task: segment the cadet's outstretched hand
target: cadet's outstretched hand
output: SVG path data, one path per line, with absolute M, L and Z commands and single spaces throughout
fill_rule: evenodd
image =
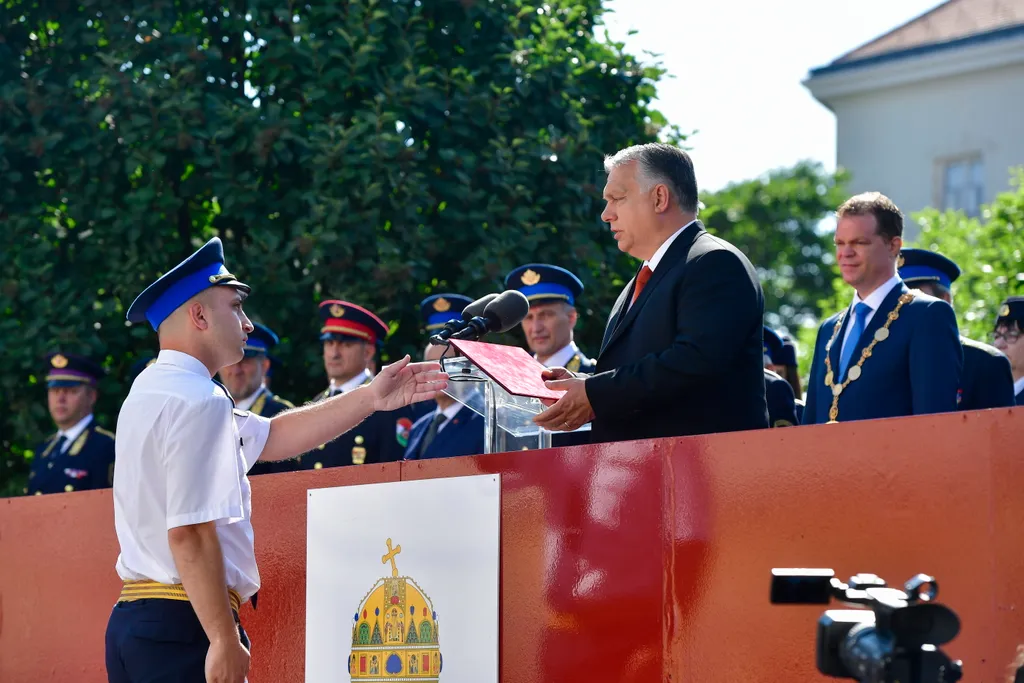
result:
M 374 410 L 379 411 L 388 411 L 398 409 L 408 404 L 431 399 L 447 387 L 448 374 L 442 372 L 439 362 L 410 362 L 410 356 L 407 355 L 397 362 L 383 367 L 369 385 L 374 395 Z

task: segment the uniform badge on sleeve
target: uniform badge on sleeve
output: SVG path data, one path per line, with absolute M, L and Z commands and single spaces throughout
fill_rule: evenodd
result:
M 403 447 L 407 446 L 413 424 L 411 419 L 402 417 L 396 421 L 396 441 Z

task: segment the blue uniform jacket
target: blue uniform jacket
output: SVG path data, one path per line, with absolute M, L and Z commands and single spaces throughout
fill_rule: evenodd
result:
M 800 424 L 796 412 L 795 397 L 792 387 L 784 378 L 770 370 L 764 369 L 766 389 L 766 398 L 769 415 L 769 423 L 771 427 L 781 427 L 794 426 Z
M 995 347 L 966 338 L 961 337 L 964 355 L 962 392 L 959 406 L 961 410 L 972 410 L 1002 407 L 1011 407 L 1015 405 L 1013 376 L 1009 359 Z
M 837 422 L 956 411 L 961 381 L 963 353 L 953 308 L 944 301 L 910 290 L 901 282 L 886 296 L 862 334 L 853 352 L 850 369 L 857 364 L 863 351 L 879 333 L 904 294 L 912 298 L 900 308 L 898 318 L 891 323 L 887 337 L 874 346 L 871 356 L 862 364 L 860 377 L 846 385 L 839 396 Z M 826 384 L 826 347 L 834 332 L 840 313 L 825 320 L 819 329 L 810 373 L 803 424 L 822 424 L 830 421 L 829 414 L 834 392 Z M 838 374 L 842 339 L 851 317 L 847 308 L 829 355 L 834 373 Z M 833 377 L 833 385 L 839 385 L 845 377 Z
M 115 455 L 114 434 L 98 426 L 94 418 L 63 453 L 55 453 L 57 434 L 53 435 L 35 449 L 26 493 L 36 495 L 112 487 Z
M 414 423 L 404 456 L 404 460 L 424 459 L 483 454 L 485 450 L 484 437 L 484 418 L 470 409 L 464 406 L 443 427 L 428 446 L 425 453 L 419 454 L 420 444 L 432 421 L 436 412 L 432 411 L 421 417 Z

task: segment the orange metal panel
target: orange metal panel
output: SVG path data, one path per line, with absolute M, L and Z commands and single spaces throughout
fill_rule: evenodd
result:
M 814 671 L 815 622 L 822 608 L 770 606 L 767 597 L 772 566 L 829 566 L 845 577 L 860 570 L 877 573 L 896 585 L 921 570 L 938 576 L 941 601 L 955 609 L 964 623 L 961 635 L 945 649 L 964 660 L 966 680 L 1001 681 L 1024 633 L 1024 559 L 1019 549 L 1024 513 L 1024 410 L 1002 410 L 505 454 L 254 477 L 254 523 L 263 584 L 257 612 L 244 606 L 242 618 L 254 642 L 252 681 L 302 681 L 304 668 L 306 492 L 309 488 L 498 472 L 502 475 L 501 680 L 506 683 L 577 680 L 612 681 L 826 680 Z M 117 551 L 109 490 L 0 501 L 0 681 L 103 681 L 103 628 L 120 586 L 113 569 Z

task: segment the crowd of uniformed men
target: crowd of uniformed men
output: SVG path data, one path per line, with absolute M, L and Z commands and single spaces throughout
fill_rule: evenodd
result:
M 377 413 L 349 432 L 293 460 L 256 464 L 250 475 L 392 461 L 480 454 L 484 452 L 484 421 L 480 415 L 444 394 L 435 400 L 391 412 Z M 115 463 L 114 434 L 96 423 L 92 413 L 102 368 L 88 358 L 65 351 L 48 356 L 48 407 L 57 431 L 35 449 L 26 494 L 42 494 L 111 487 Z M 843 388 L 860 377 L 860 365 L 848 367 L 844 384 L 833 383 L 832 363 L 846 369 L 853 358 L 838 355 L 820 332 L 806 395 L 801 389 L 795 341 L 764 326 L 764 374 L 770 426 L 777 427 L 837 421 L 836 403 Z M 596 362 L 575 344 L 572 333 L 578 319 L 576 301 L 584 286 L 572 272 L 551 264 L 526 264 L 507 274 L 505 288 L 520 290 L 532 304 L 522 326 L 528 347 L 542 365 L 583 373 L 592 373 Z M 995 313 L 991 345 L 961 337 L 962 363 L 956 407 L 966 410 L 1011 406 L 1024 400 L 1024 297 L 1008 297 Z M 324 300 L 319 306 L 323 360 L 328 387 L 312 400 L 320 400 L 369 383 L 376 367 L 376 354 L 388 332 L 387 324 L 367 308 L 341 300 Z M 269 417 L 294 406 L 270 389 L 271 353 L 279 337 L 269 328 L 258 323 L 248 339 L 243 360 L 220 371 L 219 380 L 233 398 L 236 408 Z M 944 411 L 941 405 L 932 410 L 925 405 L 930 391 L 940 395 L 943 387 L 903 387 L 905 373 L 896 368 L 883 380 L 893 385 L 859 382 L 861 406 L 844 404 L 844 420 Z M 902 249 L 895 277 L 910 287 L 953 304 L 949 288 L 961 273 L 957 265 L 940 254 L 918 249 Z M 472 299 L 462 294 L 435 294 L 419 304 L 427 336 L 457 317 Z M 874 327 L 872 347 L 887 338 L 894 313 L 873 326 L 857 314 L 879 308 L 882 300 L 869 307 L 855 298 L 854 323 L 842 326 L 843 311 L 824 323 L 849 335 Z M 909 327 L 923 337 L 912 352 L 920 357 L 901 360 L 907 364 L 944 362 L 941 348 L 930 358 L 933 344 L 923 323 Z M 437 360 L 444 347 L 427 346 L 424 360 Z M 573 434 L 562 444 L 586 441 L 586 432 Z M 881 298 L 894 288 L 882 287 Z M 909 401 L 895 400 L 904 392 Z

